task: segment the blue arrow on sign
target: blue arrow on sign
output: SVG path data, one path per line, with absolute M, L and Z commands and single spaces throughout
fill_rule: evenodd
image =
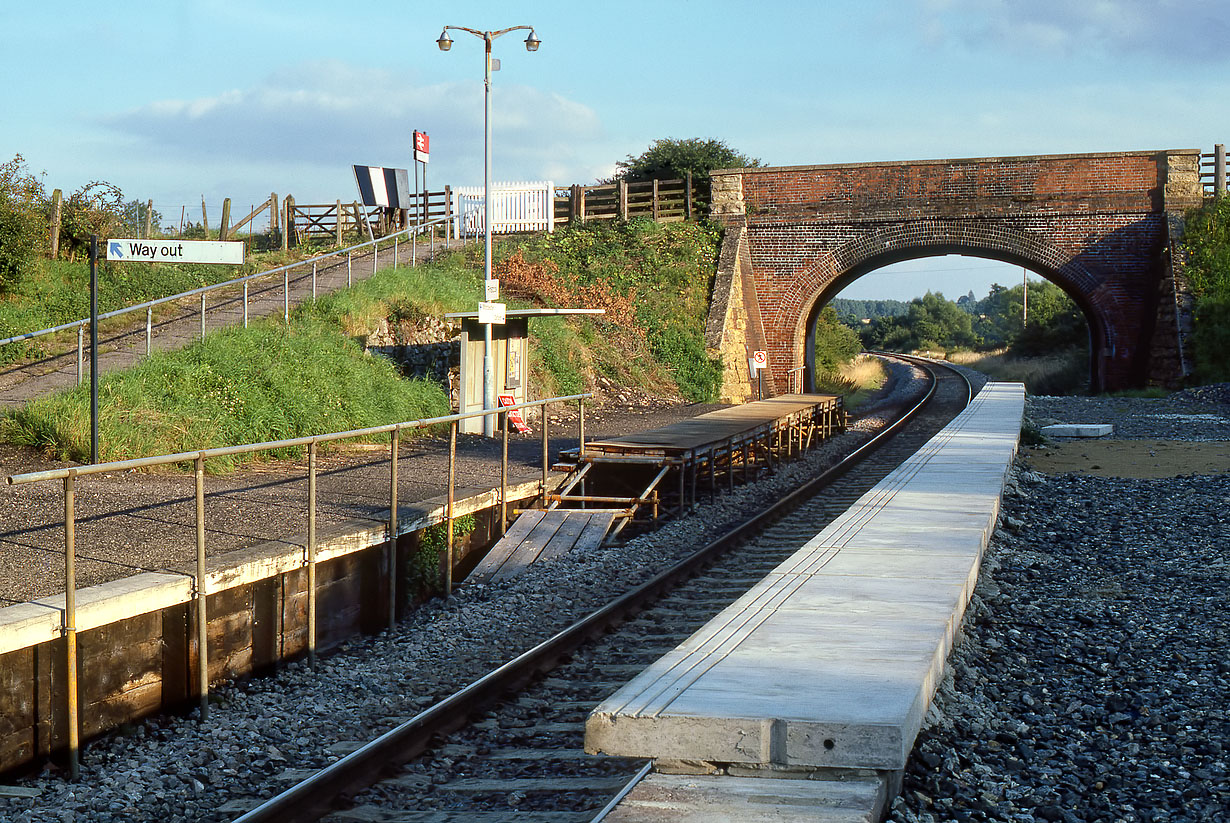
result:
M 120 259 L 124 256 L 122 250 L 122 244 L 118 242 L 111 242 L 109 251 L 110 251 L 109 257 L 113 257 L 116 259 Z

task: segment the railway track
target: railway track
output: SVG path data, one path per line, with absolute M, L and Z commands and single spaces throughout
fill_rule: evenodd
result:
M 617 599 L 533 649 L 369 743 L 340 741 L 334 748 L 342 759 L 236 819 L 236 823 L 318 819 L 336 823 L 363 821 L 398 821 L 402 823 L 447 823 L 499 821 L 558 823 L 597 820 L 647 768 L 646 761 L 583 754 L 584 720 L 595 705 L 730 604 L 927 441 L 969 402 L 970 386 L 956 371 L 918 361 L 932 375 L 926 397 L 872 442 L 759 515 L 725 533 L 670 570 Z

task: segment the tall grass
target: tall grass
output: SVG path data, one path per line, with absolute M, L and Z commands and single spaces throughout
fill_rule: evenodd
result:
M 382 320 L 396 313 L 399 307 L 413 306 L 419 314 L 438 316 L 448 312 L 474 311 L 482 295 L 481 271 L 474 269 L 463 253 L 452 253 L 431 264 L 382 270 L 370 278 L 356 283 L 350 288 L 322 296 L 314 304 L 306 303 L 298 305 L 291 315 L 296 318 L 313 317 L 334 324 L 349 336 L 357 337 L 370 332 Z
M 1088 393 L 1089 370 L 1088 355 L 1084 349 L 1070 349 L 1047 356 L 1022 358 L 1009 356 L 1005 350 L 981 353 L 975 352 L 950 352 L 946 358 L 952 362 L 970 367 L 987 375 L 995 381 L 1022 382 L 1030 395 L 1067 395 Z
M 320 320 L 305 319 L 289 328 L 271 323 L 217 331 L 198 344 L 179 351 L 155 354 L 130 371 L 102 376 L 99 387 L 100 460 L 108 461 L 305 436 L 448 414 L 450 405 L 441 387 L 429 381 L 402 381 L 389 361 L 364 355 L 360 347 Z M 90 457 L 89 392 L 82 387 L 35 401 L 0 420 L 0 436 L 10 442 L 33 446 L 58 459 L 84 461 Z M 220 460 L 209 467 L 214 471 L 228 468 L 244 457 Z
M 887 380 L 887 372 L 882 362 L 877 358 L 869 355 L 861 354 L 850 361 L 839 366 L 834 370 L 819 374 L 817 378 L 817 391 L 822 393 L 839 394 L 844 396 L 844 408 L 849 409 L 856 409 L 864 403 L 870 395 L 879 390 Z

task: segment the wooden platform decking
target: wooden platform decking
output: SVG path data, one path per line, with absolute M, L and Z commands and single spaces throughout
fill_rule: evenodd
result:
M 484 583 L 515 577 L 535 561 L 554 559 L 570 552 L 596 549 L 610 529 L 618 510 L 601 509 L 574 510 L 524 511 L 505 534 L 466 578 L 466 583 Z
M 791 394 L 717 410 L 649 431 L 592 441 L 585 444 L 585 455 L 591 457 L 603 455 L 681 456 L 707 454 L 734 441 L 745 442 L 772 432 L 792 431 L 813 426 L 826 427 L 819 435 L 826 436 L 841 425 L 842 398 L 836 395 L 818 394 Z

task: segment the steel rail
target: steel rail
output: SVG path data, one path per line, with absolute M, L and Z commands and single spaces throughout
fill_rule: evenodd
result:
M 885 443 L 920 412 L 933 398 L 939 380 L 930 364 L 918 360 L 930 377 L 925 395 L 891 425 L 877 433 L 872 439 L 800 488 L 652 578 L 426 710 L 238 818 L 232 823 L 271 823 L 288 820 L 316 820 L 334 810 L 335 800 L 355 793 L 377 782 L 372 776 L 403 764 L 424 752 L 435 735 L 446 734 L 463 726 L 469 715 L 549 669 L 587 640 L 602 634 L 686 578 L 713 559 L 737 545 L 797 507 L 805 496 L 813 495 L 818 488 L 839 478 Z

